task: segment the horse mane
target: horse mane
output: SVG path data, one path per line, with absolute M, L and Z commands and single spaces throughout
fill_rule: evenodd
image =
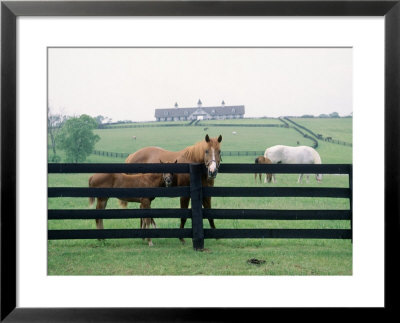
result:
M 204 150 L 207 143 L 203 140 L 185 148 L 182 155 L 185 159 L 192 161 L 202 161 L 204 158 Z

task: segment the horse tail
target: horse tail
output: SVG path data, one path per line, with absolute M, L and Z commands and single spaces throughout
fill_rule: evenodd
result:
M 261 157 L 257 157 L 255 160 L 255 164 L 259 164 L 259 158 Z M 257 175 L 259 174 L 256 173 L 254 174 L 255 180 L 256 182 L 257 180 Z M 262 176 L 261 175 L 261 174 L 258 175 Z M 261 182 L 261 179 L 260 180 Z
M 95 200 L 95 198 L 93 197 L 89 197 L 89 206 L 90 208 L 93 204 Z M 88 184 L 89 187 L 92 187 L 92 183 L 93 175 L 89 177 Z
M 319 153 L 316 151 L 314 151 L 314 164 L 322 164 L 322 163 Z M 316 180 L 319 182 L 321 182 L 322 178 L 322 174 L 316 174 Z
M 272 179 L 272 174 L 268 173 L 266 174 L 267 178 L 267 182 L 270 183 Z
M 89 206 L 90 208 L 93 204 L 95 199 L 94 197 L 89 197 Z

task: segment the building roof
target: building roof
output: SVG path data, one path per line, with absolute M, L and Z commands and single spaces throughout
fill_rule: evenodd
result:
M 155 109 L 155 118 L 168 117 L 180 117 L 189 116 L 197 110 L 202 110 L 206 113 L 212 116 L 233 115 L 242 115 L 245 113 L 245 109 L 244 105 L 238 105 L 234 106 L 222 106 L 200 107 L 176 108 L 159 109 Z

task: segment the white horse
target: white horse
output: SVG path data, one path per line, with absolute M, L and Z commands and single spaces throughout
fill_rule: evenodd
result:
M 279 163 L 286 164 L 321 164 L 321 159 L 317 151 L 311 147 L 307 146 L 296 146 L 296 147 L 280 145 L 276 145 L 268 148 L 265 150 L 264 157 L 269 158 L 274 165 Z M 319 183 L 322 179 L 322 174 L 316 174 L 316 179 Z M 301 183 L 303 175 L 304 174 L 300 174 L 297 182 Z M 275 175 L 276 174 L 272 174 L 272 179 L 274 183 L 276 182 Z M 309 176 L 307 173 L 307 182 L 309 182 Z M 265 184 L 267 181 L 267 174 L 264 182 Z

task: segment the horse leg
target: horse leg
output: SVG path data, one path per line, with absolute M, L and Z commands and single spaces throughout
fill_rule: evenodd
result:
M 151 218 L 144 218 L 143 221 L 143 229 L 150 229 L 151 227 Z M 147 238 L 148 244 L 149 247 L 153 246 L 152 240 L 151 238 Z
M 107 204 L 108 198 L 97 198 L 96 210 L 97 209 L 105 209 Z M 103 220 L 104 219 L 95 219 L 96 224 L 96 228 L 99 229 L 104 229 Z M 100 241 L 104 240 L 106 239 L 97 239 Z
M 141 218 L 141 229 L 148 229 L 150 228 L 151 220 L 153 218 Z M 146 199 L 144 199 L 141 201 L 140 208 L 142 209 L 146 208 L 150 208 L 150 201 Z M 151 238 L 147 238 L 148 244 L 149 247 L 153 246 L 152 240 Z
M 108 199 L 101 198 L 97 198 L 96 210 L 97 209 L 105 209 L 107 204 Z M 104 219 L 95 219 L 96 223 L 96 228 L 99 229 L 104 229 L 103 220 Z
M 150 208 L 151 206 L 151 200 L 149 199 L 144 199 L 141 204 L 142 208 Z M 151 228 L 152 218 L 144 218 L 143 220 L 145 227 L 149 229 Z M 152 240 L 151 238 L 147 238 L 148 243 L 149 247 L 152 246 L 153 246 Z
M 150 229 L 151 218 L 141 218 L 141 229 Z M 151 238 L 147 238 L 148 244 L 149 247 L 153 246 L 152 240 Z
M 307 174 L 306 177 L 306 182 L 309 183 L 309 174 Z
M 300 174 L 298 179 L 298 183 L 301 183 L 302 181 L 303 174 Z
M 126 209 L 128 204 L 128 202 L 123 200 L 118 199 L 120 200 L 118 200 L 120 205 L 123 209 Z
M 207 197 L 203 198 L 203 207 L 206 208 L 211 208 L 211 197 Z M 214 223 L 214 219 L 209 218 L 208 220 L 211 228 L 214 229 L 216 228 Z
M 141 229 L 145 229 L 146 227 L 146 221 L 145 223 L 146 218 L 140 218 L 140 227 Z M 146 238 L 142 238 L 143 242 L 145 239 Z
M 95 219 L 96 223 L 96 228 L 99 229 L 104 229 L 103 220 L 104 219 Z
M 264 183 L 270 183 L 272 179 L 272 174 L 268 173 L 265 174 L 265 179 Z
M 190 198 L 186 197 L 181 197 L 180 200 L 180 205 L 182 209 L 186 208 L 187 209 L 189 205 Z M 181 218 L 180 229 L 183 229 L 185 225 L 186 221 L 186 218 Z M 185 244 L 185 242 L 184 238 L 180 238 L 181 243 L 184 244 Z
M 211 208 L 211 197 L 207 197 L 203 198 L 203 207 L 206 208 Z M 214 219 L 209 218 L 208 220 L 211 228 L 214 229 L 216 229 L 214 222 Z M 215 239 L 218 240 L 218 238 Z

